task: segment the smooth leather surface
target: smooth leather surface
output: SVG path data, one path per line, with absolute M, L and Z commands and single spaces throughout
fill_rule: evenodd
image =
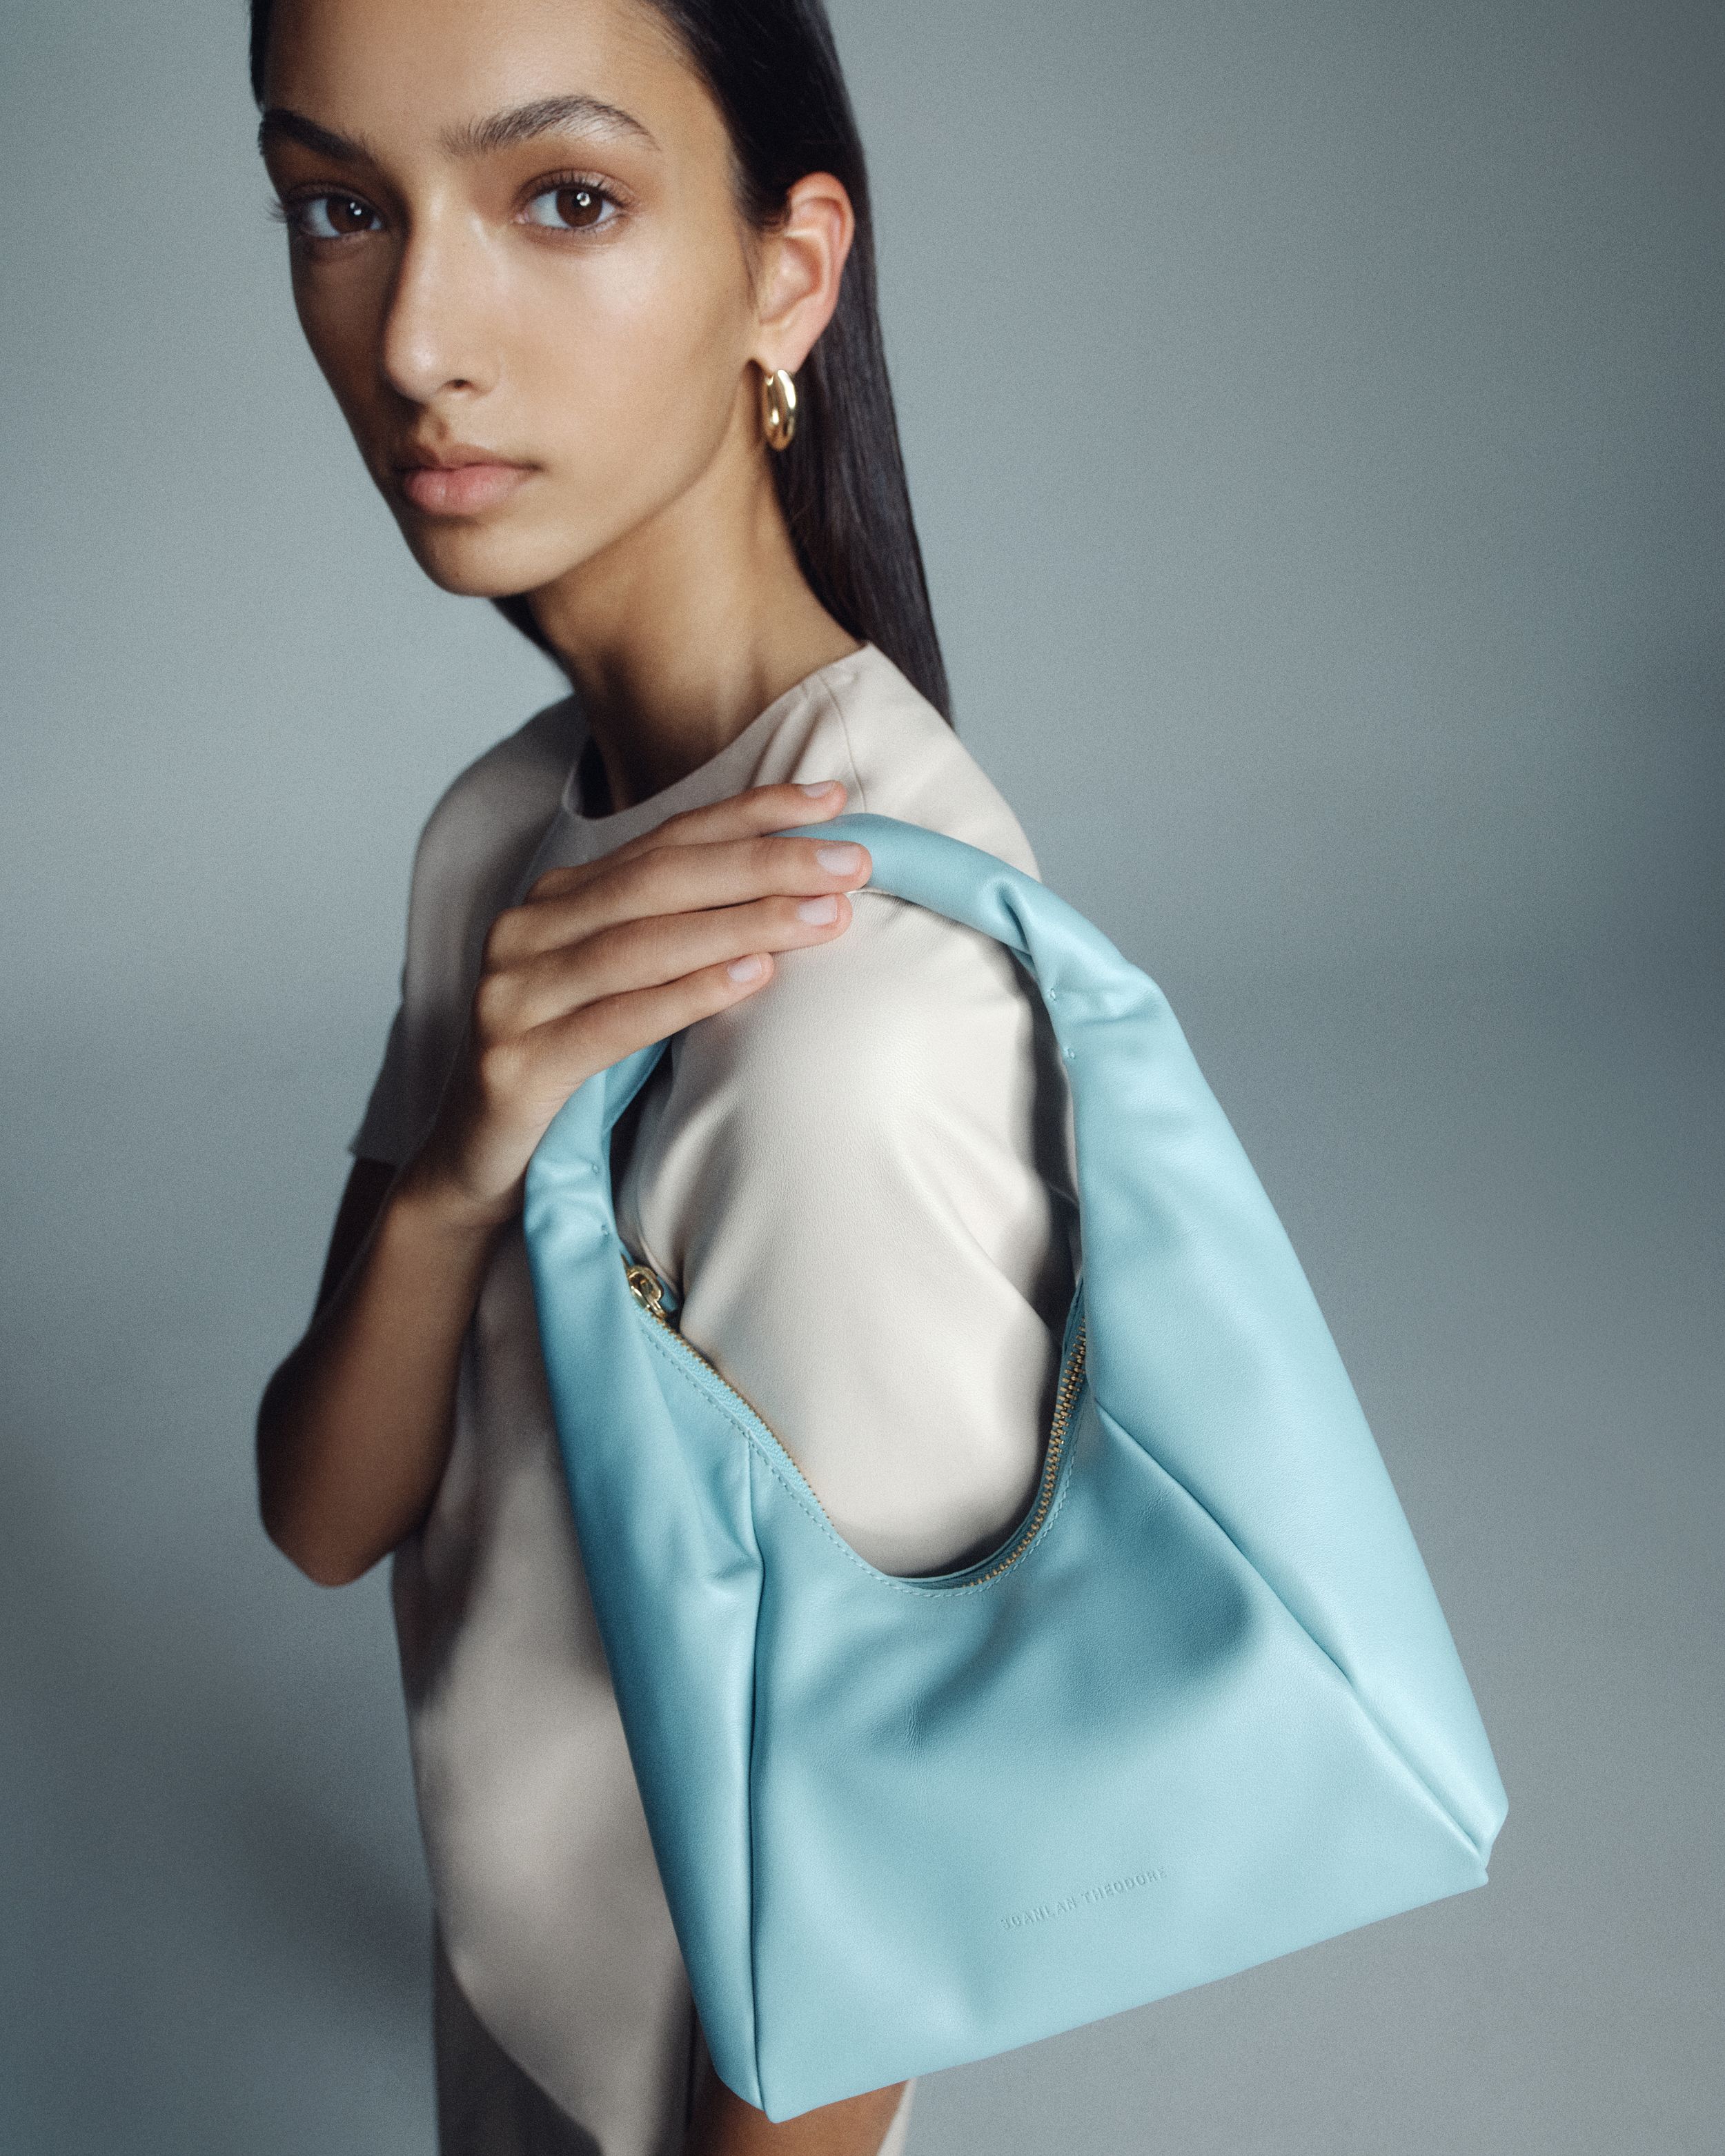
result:
M 530 1164 L 525 1219 L 542 1337 L 582 1551 L 662 1877 L 710 2051 L 727 2085 L 775 2120 L 884 2084 L 990 2055 L 1206 1981 L 1483 1881 L 1507 1801 L 1476 1707 L 1411 1534 L 1299 1260 L 1158 988 L 1081 916 L 1034 879 L 961 842 L 891 819 L 852 814 L 809 829 L 869 846 L 873 887 L 970 924 L 1014 950 L 1041 986 L 1073 1085 L 1084 1262 L 1066 1337 L 1086 1323 L 1088 1363 L 1050 1511 L 1024 1554 L 987 1582 L 988 1561 L 933 1581 L 881 1573 L 844 1543 L 772 1433 L 630 1297 L 610 1204 L 609 1132 L 663 1050 L 651 1046 L 587 1082 L 562 1110 Z

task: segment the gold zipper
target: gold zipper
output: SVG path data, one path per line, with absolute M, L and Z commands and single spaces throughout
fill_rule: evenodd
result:
M 1024 1554 L 1049 1511 L 1085 1367 L 1086 1350 L 1086 1327 L 1082 1322 L 1065 1361 L 1057 1393 L 1036 1500 L 1031 1512 L 1005 1554 L 984 1573 L 964 1584 L 979 1586 L 1003 1573 Z M 651 1267 L 624 1257 L 627 1284 L 634 1300 L 709 1372 L 720 1386 L 781 1444 L 754 1407 L 672 1322 L 664 1306 L 664 1284 Z
M 1082 1322 L 1065 1362 L 1059 1387 L 1036 1502 L 1023 1529 L 1004 1556 L 971 1584 L 979 1585 L 999 1576 L 1022 1556 L 1040 1528 L 1049 1510 L 1086 1362 L 1086 1325 Z

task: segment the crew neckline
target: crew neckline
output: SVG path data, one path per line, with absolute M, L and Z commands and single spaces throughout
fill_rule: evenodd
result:
M 773 732 L 794 704 L 829 686 L 834 676 L 877 655 L 877 647 L 865 640 L 857 650 L 843 654 L 803 677 L 756 715 L 728 744 L 683 777 L 629 807 L 598 816 L 587 815 L 580 803 L 580 766 L 591 737 L 583 727 L 581 745 L 567 773 L 562 798 L 562 813 L 575 828 L 603 835 L 608 850 L 658 825 L 685 808 L 705 804 L 738 788 L 724 784 L 731 765 L 744 770 L 753 762 L 763 736 Z

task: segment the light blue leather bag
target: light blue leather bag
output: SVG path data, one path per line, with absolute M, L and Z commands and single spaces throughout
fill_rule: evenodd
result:
M 609 1133 L 663 1047 L 643 1050 L 580 1087 L 530 1164 L 525 1219 L 543 1346 L 584 1563 L 661 1875 L 713 2063 L 728 2087 L 777 2122 L 821 2104 L 1069 2030 L 1481 1883 L 1507 1802 L 1470 1690 L 1408 1526 L 1298 1259 L 1159 990 L 1086 919 L 1033 879 L 962 843 L 887 818 L 849 814 L 809 831 L 860 839 L 873 854 L 872 886 L 997 937 L 1030 968 L 1047 1003 L 1074 1093 L 1084 1255 L 1044 1476 L 1027 1516 L 983 1563 L 936 1578 L 890 1577 L 850 1550 L 771 1430 L 675 1331 L 670 1295 L 619 1245 L 610 1199 Z

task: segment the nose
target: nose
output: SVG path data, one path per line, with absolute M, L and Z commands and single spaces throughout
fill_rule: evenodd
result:
M 495 266 L 483 238 L 459 213 L 451 213 L 416 219 L 398 259 L 393 285 L 382 329 L 379 363 L 386 381 L 402 396 L 421 405 L 444 394 L 482 394 L 495 386 L 500 372 L 496 335 L 500 316 L 494 285 Z

